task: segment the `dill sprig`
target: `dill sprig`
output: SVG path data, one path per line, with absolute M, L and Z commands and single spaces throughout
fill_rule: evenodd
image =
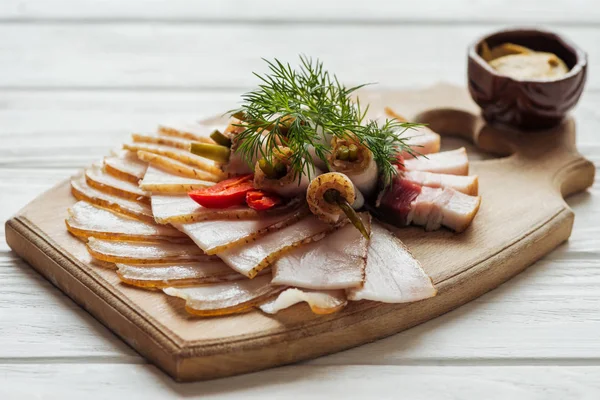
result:
M 409 137 L 403 136 L 407 131 L 424 126 L 424 124 L 407 122 L 402 122 L 395 119 L 386 119 L 384 123 L 380 125 L 375 120 L 370 120 L 361 127 L 362 132 L 358 137 L 371 151 L 376 162 L 379 168 L 379 173 L 384 189 L 392 184 L 394 178 L 398 173 L 397 165 L 401 162 L 399 155 L 403 153 L 409 153 L 413 158 L 421 155 L 406 144 Z
M 283 63 L 276 59 L 272 61 L 266 60 L 269 72 L 264 75 L 253 73 L 260 81 L 258 88 L 243 95 L 241 108 L 230 111 L 232 115 L 240 112 L 244 114 L 243 130 L 237 137 L 235 150 L 248 162 L 261 156 L 271 163 L 274 149 L 279 146 L 287 146 L 293 151 L 289 162 L 291 168 L 299 180 L 302 173 L 306 173 L 309 178 L 314 175 L 315 167 L 311 152 L 326 163 L 330 150 L 330 145 L 325 140 L 325 133 L 341 138 L 346 138 L 353 135 L 371 150 L 379 167 L 386 186 L 390 184 L 396 171 L 397 156 L 401 151 L 413 152 L 406 143 L 407 138 L 402 136 L 402 132 L 421 125 L 393 120 L 387 120 L 381 127 L 374 121 L 363 122 L 368 108 L 362 109 L 359 101 L 354 102 L 352 98 L 356 91 L 367 84 L 360 85 L 348 88 L 339 82 L 338 78 L 323 68 L 323 63 L 301 55 L 299 69 L 292 68 L 289 63 Z

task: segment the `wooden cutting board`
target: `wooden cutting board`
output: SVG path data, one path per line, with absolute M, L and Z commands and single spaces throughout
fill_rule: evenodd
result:
M 503 283 L 568 239 L 575 216 L 563 200 L 564 196 L 583 190 L 592 184 L 595 170 L 593 164 L 583 158 L 575 149 L 575 125 L 571 119 L 551 131 L 521 133 L 487 126 L 478 116 L 478 110 L 464 89 L 445 85 L 439 85 L 426 90 L 362 94 L 361 100 L 372 104 L 372 109 L 381 109 L 387 105 L 408 116 L 429 123 L 432 128 L 443 135 L 456 135 L 467 139 L 484 151 L 503 157 L 471 163 L 472 173 L 479 175 L 482 206 L 471 227 L 460 235 L 447 231 L 426 232 L 416 227 L 395 230 L 432 278 L 438 290 L 436 298 L 409 304 L 384 304 L 365 301 L 351 303 L 341 312 L 327 316 L 314 316 L 305 305 L 297 306 L 271 317 L 256 311 L 240 315 L 205 319 L 190 316 L 184 311 L 183 301 L 155 292 L 132 288 L 120 283 L 114 271 L 93 263 L 83 244 L 67 233 L 64 222 L 68 207 L 76 201 L 70 196 L 68 180 L 37 198 L 6 223 L 6 237 L 10 247 L 43 275 L 140 353 L 177 380 L 185 381 L 209 379 L 248 372 L 307 359 L 343 350 L 393 334 L 436 317 L 481 295 Z

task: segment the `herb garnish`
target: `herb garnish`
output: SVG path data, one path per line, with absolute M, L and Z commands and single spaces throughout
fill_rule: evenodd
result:
M 300 56 L 300 67 L 294 70 L 289 63 L 283 63 L 275 58 L 274 61 L 264 60 L 268 65 L 269 73 L 262 75 L 254 73 L 261 81 L 258 88 L 243 95 L 241 108 L 230 111 L 231 114 L 244 115 L 244 122 L 241 126 L 245 128 L 237 137 L 238 146 L 235 151 L 240 153 L 248 162 L 260 155 L 271 163 L 272 157 L 272 149 L 282 145 L 289 147 L 293 154 L 290 160 L 290 167 L 298 177 L 303 173 L 314 177 L 315 167 L 310 151 L 312 146 L 315 155 L 326 163 L 330 148 L 329 143 L 324 142 L 324 132 L 340 138 L 355 137 L 370 149 L 379 168 L 384 185 L 389 186 L 397 172 L 398 155 L 403 152 L 414 153 L 407 144 L 407 137 L 401 136 L 405 131 L 424 125 L 391 119 L 380 125 L 374 120 L 364 121 L 368 107 L 362 110 L 359 100 L 353 101 L 352 96 L 359 89 L 367 85 L 360 85 L 348 88 L 339 82 L 336 76 L 331 74 L 323 68 L 323 63 L 318 60 L 314 62 L 305 56 Z

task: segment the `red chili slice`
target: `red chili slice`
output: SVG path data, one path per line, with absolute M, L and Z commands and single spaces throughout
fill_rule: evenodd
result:
M 258 211 L 267 210 L 281 204 L 282 199 L 278 196 L 264 191 L 255 189 L 256 190 L 251 190 L 246 193 L 246 202 L 249 207 Z
M 189 192 L 188 195 L 196 202 L 202 206 L 208 208 L 226 208 L 244 204 L 246 199 L 246 193 L 254 188 L 252 180 L 254 175 L 249 174 L 228 179 L 220 182 L 210 187 L 196 190 Z

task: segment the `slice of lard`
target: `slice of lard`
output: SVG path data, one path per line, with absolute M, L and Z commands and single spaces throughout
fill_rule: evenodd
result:
M 437 292 L 430 278 L 422 268 L 420 264 L 396 236 L 375 220 L 372 224 L 371 238 L 366 264 L 364 285 L 359 288 L 347 289 L 348 300 L 369 300 L 390 303 L 404 303 L 418 301 L 435 296 Z

